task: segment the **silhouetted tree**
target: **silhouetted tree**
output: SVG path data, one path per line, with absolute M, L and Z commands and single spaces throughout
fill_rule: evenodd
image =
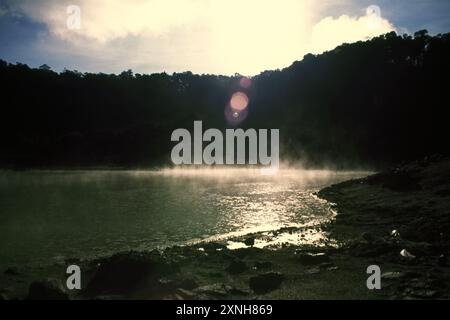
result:
M 44 64 L 40 66 L 39 69 L 45 71 L 50 71 L 51 69 L 51 67 L 46 64 Z

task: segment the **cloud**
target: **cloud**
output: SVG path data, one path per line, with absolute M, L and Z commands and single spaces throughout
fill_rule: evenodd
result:
M 48 45 L 48 51 L 57 52 L 66 51 L 70 53 L 77 52 L 81 55 L 89 55 L 94 53 L 110 61 L 112 56 L 127 62 L 127 67 L 133 68 L 138 65 L 146 71 L 156 71 L 145 68 L 145 64 L 153 66 L 159 63 L 162 70 L 190 70 L 198 72 L 231 74 L 235 72 L 254 74 L 266 69 L 273 69 L 288 65 L 303 54 L 303 45 L 307 38 L 306 31 L 307 23 L 305 1 L 291 0 L 284 0 L 282 4 L 273 0 L 227 0 L 133 0 L 129 1 L 113 0 L 76 0 L 81 12 L 81 29 L 67 29 L 67 7 L 72 2 L 56 0 L 43 0 L 39 1 L 21 0 L 15 4 L 28 16 L 47 25 L 51 35 L 64 42 L 63 48 L 59 48 L 56 41 L 43 39 L 41 49 Z
M 130 68 L 138 72 L 183 71 L 189 70 L 198 73 L 212 73 L 231 74 L 236 72 L 253 75 L 266 70 L 286 67 L 310 52 L 317 53 L 332 49 L 341 43 L 360 41 L 395 29 L 389 21 L 370 11 L 359 17 L 341 16 L 337 18 L 329 17 L 322 19 L 316 16 L 321 6 L 317 1 L 307 0 L 150 0 L 38 0 L 9 0 L 9 9 L 24 14 L 34 20 L 47 26 L 49 33 L 40 36 L 36 48 L 42 56 L 59 61 L 67 61 L 65 66 L 81 70 L 116 72 Z M 81 24 L 79 29 L 67 28 L 67 21 L 72 15 L 66 11 L 69 5 L 77 5 L 80 9 Z
M 201 12 L 200 0 L 179 0 L 175 1 L 161 0 L 130 0 L 126 1 L 118 0 L 80 0 L 76 1 L 46 0 L 37 1 L 33 0 L 19 0 L 18 5 L 25 13 L 36 20 L 47 24 L 51 32 L 60 37 L 66 39 L 74 40 L 76 36 L 82 36 L 92 40 L 106 42 L 119 38 L 147 33 L 160 36 L 171 28 L 192 22 Z M 80 7 L 82 27 L 78 30 L 67 29 L 67 21 L 70 15 L 66 9 L 73 4 Z
M 370 39 L 370 38 L 396 30 L 393 24 L 386 19 L 382 17 L 379 8 L 375 6 L 368 7 L 364 16 L 356 17 L 351 17 L 347 15 L 342 15 L 338 18 L 328 17 L 325 18 L 313 26 L 311 37 L 310 51 L 313 53 L 319 53 L 330 50 L 343 43 L 352 43 L 357 41 Z

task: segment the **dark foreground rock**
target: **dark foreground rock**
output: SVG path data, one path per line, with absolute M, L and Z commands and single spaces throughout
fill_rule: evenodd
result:
M 85 296 L 93 296 L 102 294 L 127 294 L 145 288 L 150 291 L 163 287 L 168 284 L 157 280 L 163 277 L 175 273 L 177 269 L 176 265 L 168 262 L 165 259 L 160 253 L 156 251 L 148 253 L 132 252 L 119 253 L 105 259 L 98 261 L 99 266 L 91 280 L 84 291 Z
M 263 294 L 274 290 L 278 288 L 284 280 L 284 276 L 279 273 L 271 272 L 269 273 L 263 274 L 252 277 L 249 280 L 249 286 L 255 293 L 259 294 Z
M 27 298 L 29 300 L 68 300 L 69 298 L 63 287 L 62 283 L 58 280 L 54 279 L 46 279 L 48 280 L 36 281 L 30 284 L 29 291 Z

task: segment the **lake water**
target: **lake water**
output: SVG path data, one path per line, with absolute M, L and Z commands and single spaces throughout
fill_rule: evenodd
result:
M 205 240 L 224 239 L 232 235 L 238 235 L 252 232 L 273 230 L 283 227 L 320 224 L 333 216 L 330 204 L 311 194 L 330 184 L 366 175 L 362 172 L 337 172 L 325 171 L 281 170 L 275 174 L 254 169 L 169 169 L 158 171 L 28 171 L 20 172 L 4 171 L 0 173 L 0 264 L 49 263 L 71 257 L 86 258 L 132 249 L 150 249 Z

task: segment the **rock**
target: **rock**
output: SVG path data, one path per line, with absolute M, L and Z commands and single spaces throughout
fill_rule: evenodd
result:
M 328 255 L 324 253 L 319 253 L 315 254 L 309 253 L 298 253 L 300 254 L 295 254 L 297 255 L 297 259 L 301 264 L 306 265 L 313 265 L 330 262 L 331 261 Z
M 406 249 L 403 249 L 400 251 L 400 255 L 404 258 L 408 260 L 412 260 L 416 258 L 416 256 L 412 254 L 408 251 Z
M 255 237 L 250 237 L 244 240 L 244 244 L 248 246 L 253 246 L 255 243 Z
M 400 238 L 400 232 L 398 230 L 394 229 L 395 230 L 392 230 L 390 235 L 391 235 L 392 238 L 397 239 L 395 238 Z
M 267 293 L 279 288 L 285 277 L 280 273 L 271 272 L 251 277 L 249 280 L 249 285 L 252 290 L 257 294 L 262 294 Z
M 238 260 L 234 260 L 236 261 L 232 261 L 228 267 L 225 270 L 231 274 L 239 274 L 245 272 L 248 268 L 244 261 Z
M 234 250 L 233 251 L 234 258 L 235 257 L 242 259 L 246 257 L 257 256 L 261 253 L 263 249 L 260 249 L 255 247 L 251 247 L 249 248 L 241 248 Z
M 149 285 L 152 283 L 158 287 L 158 280 L 177 271 L 176 267 L 166 262 L 164 258 L 157 252 L 144 253 L 130 251 L 132 252 L 119 253 L 101 261 L 98 269 L 92 279 L 88 284 L 84 293 L 87 295 L 112 294 L 123 294 L 132 291 L 138 285 Z
M 54 279 L 48 279 L 43 281 L 36 281 L 30 284 L 27 300 L 68 300 L 69 298 L 62 285 L 58 280 Z

